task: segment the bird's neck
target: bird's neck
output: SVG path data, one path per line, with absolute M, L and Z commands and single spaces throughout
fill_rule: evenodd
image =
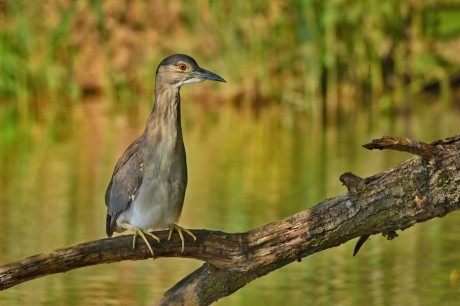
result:
M 148 138 L 153 140 L 158 137 L 166 136 L 170 139 L 182 139 L 180 102 L 180 88 L 169 86 L 167 87 L 157 87 L 155 93 L 155 103 L 151 114 L 147 123 L 145 132 Z

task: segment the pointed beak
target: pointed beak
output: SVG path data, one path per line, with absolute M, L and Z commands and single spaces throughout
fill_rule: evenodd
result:
M 203 80 L 209 80 L 221 82 L 226 82 L 223 78 L 218 75 L 206 70 L 202 68 L 198 68 L 194 70 L 194 76 L 195 78 L 199 78 Z

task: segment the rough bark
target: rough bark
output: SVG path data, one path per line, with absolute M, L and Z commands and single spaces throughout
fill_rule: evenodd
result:
M 402 138 L 385 137 L 363 146 L 369 149 L 391 149 L 410 152 L 417 155 L 388 171 L 364 179 L 347 172 L 340 179 L 348 189 L 347 193 L 324 201 L 312 208 L 244 233 L 227 233 L 204 230 L 193 230 L 198 241 L 187 240 L 185 252 L 181 253 L 181 244 L 176 234 L 171 241 L 167 241 L 165 232 L 155 233 L 163 240 L 155 247 L 155 257 L 185 257 L 203 260 L 205 264 L 171 288 L 154 305 L 207 305 L 234 292 L 249 282 L 285 265 L 322 250 L 340 245 L 354 238 L 382 233 L 390 239 L 394 238 L 397 230 L 405 229 L 419 222 L 442 216 L 460 208 L 460 154 L 460 135 L 428 144 Z M 137 260 L 151 257 L 149 251 L 143 242 L 138 239 L 135 251 L 131 248 L 132 236 L 128 235 L 85 243 L 32 256 L 0 267 L 0 289 L 5 289 L 32 279 L 81 267 L 124 260 Z

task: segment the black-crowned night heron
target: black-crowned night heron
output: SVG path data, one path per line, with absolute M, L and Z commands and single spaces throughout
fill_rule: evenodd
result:
M 159 242 L 159 238 L 148 231 L 152 230 L 169 228 L 169 241 L 174 229 L 178 232 L 182 242 L 182 253 L 184 249 L 184 239 L 182 231 L 186 232 L 196 241 L 196 237 L 189 231 L 176 224 L 181 214 L 187 183 L 187 173 L 186 156 L 181 127 L 180 94 L 181 85 L 211 80 L 225 82 L 220 76 L 199 67 L 195 60 L 187 55 L 177 54 L 164 59 L 159 65 L 156 72 L 155 95 L 155 104 L 146 124 L 143 134 L 134 141 L 126 150 L 116 164 L 112 177 L 106 192 L 105 199 L 107 207 L 106 232 L 109 238 L 115 232 L 122 232 L 126 230 L 134 230 L 133 245 L 134 249 L 137 235 L 141 235 L 153 256 L 153 250 L 145 236 L 145 233 Z

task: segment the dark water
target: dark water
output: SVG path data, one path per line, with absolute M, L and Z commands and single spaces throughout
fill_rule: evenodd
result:
M 323 200 L 347 192 L 337 178 L 348 170 L 365 177 L 385 170 L 412 156 L 403 153 L 367 151 L 360 145 L 384 135 L 409 136 L 426 142 L 458 134 L 458 112 L 443 110 L 439 103 L 417 106 L 410 117 L 397 116 L 390 118 L 364 112 L 343 115 L 337 126 L 324 129 L 308 114 L 278 107 L 268 108 L 257 114 L 228 107 L 209 108 L 183 103 L 184 132 L 189 164 L 189 182 L 184 209 L 180 225 L 191 228 L 204 228 L 230 232 L 245 231 L 310 207 Z M 130 142 L 142 131 L 150 106 L 145 106 L 133 116 L 112 115 L 103 100 L 85 101 L 73 111 L 71 123 L 64 128 L 57 128 L 57 140 L 49 140 L 47 127 L 36 127 L 31 144 L 11 146 L 1 151 L 0 263 L 11 262 L 29 255 L 104 237 L 105 216 L 104 193 L 116 160 Z M 251 283 L 231 296 L 217 301 L 218 305 L 460 305 L 460 213 L 452 213 L 445 217 L 420 224 L 401 233 L 399 238 L 389 241 L 374 235 L 355 258 L 351 256 L 355 241 L 311 256 L 285 267 Z M 179 259 L 160 259 L 111 264 L 80 269 L 27 282 L 0 293 L 0 305 L 149 305 L 178 281 L 200 266 L 202 262 Z

